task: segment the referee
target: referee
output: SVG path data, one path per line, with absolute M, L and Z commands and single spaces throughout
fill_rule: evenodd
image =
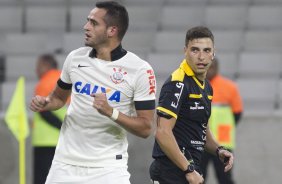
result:
M 201 156 L 205 149 L 216 156 L 223 162 L 225 159 L 225 171 L 231 170 L 233 163 L 233 155 L 217 143 L 213 137 L 209 129 L 208 122 L 211 112 L 211 102 L 213 94 L 212 88 L 206 77 L 207 71 L 211 64 L 214 57 L 214 37 L 211 31 L 205 27 L 195 27 L 187 31 L 184 50 L 185 54 L 185 58 L 178 69 L 173 72 L 163 85 L 160 94 L 159 103 L 157 109 L 157 128 L 155 138 L 156 139 L 153 150 L 153 156 L 154 160 L 150 168 L 150 175 L 153 183 L 162 184 L 198 184 L 204 182 L 200 169 Z

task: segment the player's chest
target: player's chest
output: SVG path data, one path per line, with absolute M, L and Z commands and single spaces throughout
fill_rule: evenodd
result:
M 95 65 L 82 65 L 81 63 L 80 67 L 73 67 L 71 71 L 70 76 L 73 86 L 73 92 L 83 95 L 89 95 L 93 93 L 105 93 L 107 96 L 109 101 L 113 101 L 120 102 L 124 98 L 133 96 L 133 91 L 134 87 L 133 76 L 130 76 L 131 71 L 125 67 L 120 66 L 104 65 L 97 66 Z

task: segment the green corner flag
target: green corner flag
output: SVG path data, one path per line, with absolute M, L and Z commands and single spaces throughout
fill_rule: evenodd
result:
M 25 139 L 29 134 L 28 120 L 26 111 L 25 98 L 25 84 L 24 77 L 20 77 L 17 82 L 17 85 L 11 100 L 8 108 L 5 115 L 5 120 L 9 128 L 18 141 L 23 138 Z

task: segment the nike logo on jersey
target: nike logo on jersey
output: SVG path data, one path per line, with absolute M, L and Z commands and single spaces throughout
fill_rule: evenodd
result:
M 91 66 L 80 65 L 79 63 L 78 68 L 85 67 L 89 67 Z

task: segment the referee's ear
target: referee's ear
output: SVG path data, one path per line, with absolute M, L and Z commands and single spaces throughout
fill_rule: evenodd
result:
M 213 52 L 212 61 L 215 59 L 215 52 Z

